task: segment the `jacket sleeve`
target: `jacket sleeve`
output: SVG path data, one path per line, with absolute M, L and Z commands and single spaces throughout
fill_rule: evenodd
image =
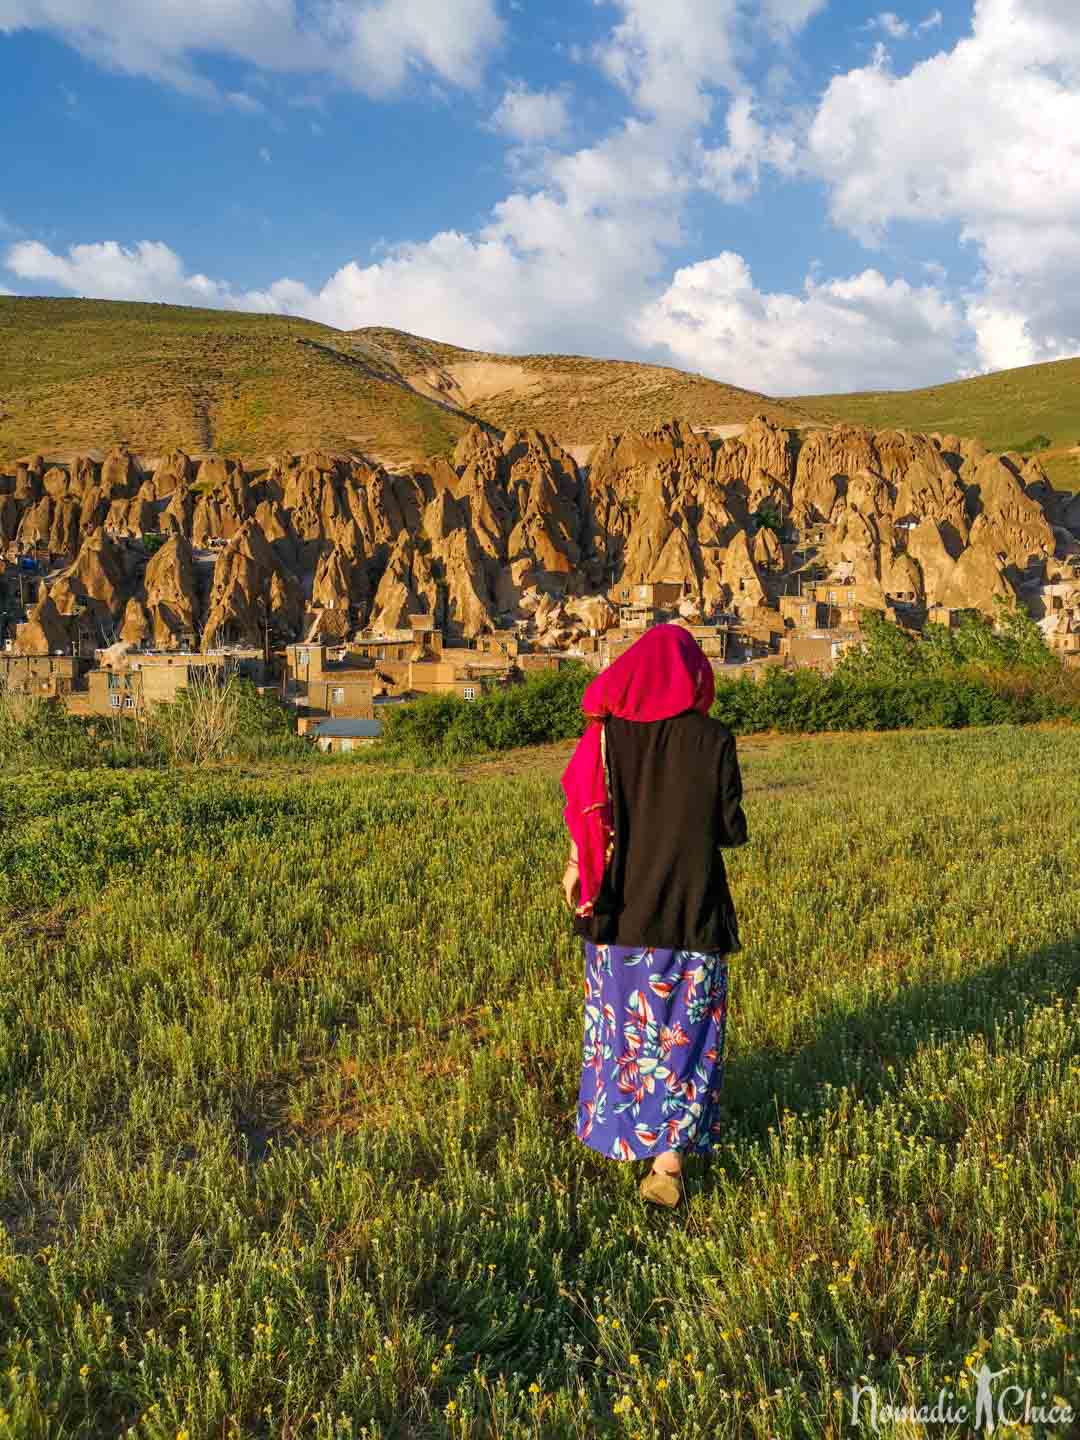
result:
M 732 848 L 745 844 L 748 838 L 746 821 L 742 806 L 742 784 L 734 736 L 729 733 L 721 749 L 718 795 L 718 845 Z

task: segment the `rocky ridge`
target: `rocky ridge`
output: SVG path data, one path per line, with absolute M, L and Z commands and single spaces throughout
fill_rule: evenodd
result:
M 87 458 L 48 468 L 40 457 L 0 477 L 0 540 L 4 547 L 47 549 L 53 556 L 48 578 L 16 643 L 23 651 L 61 648 L 76 622 L 93 627 L 99 638 L 168 647 L 345 636 L 362 626 L 378 632 L 408 627 L 410 615 L 428 615 L 462 638 L 522 622 L 538 645 L 565 646 L 617 623 L 614 590 L 650 582 L 678 586 L 680 613 L 692 620 L 720 609 L 750 615 L 784 590 L 802 557 L 754 518 L 763 505 L 776 510 L 804 536 L 814 534 L 821 574 L 847 577 L 862 605 L 882 608 L 894 600 L 993 612 L 995 597 L 1024 597 L 1072 575 L 1070 557 L 1080 549 L 1080 498 L 1054 490 L 1035 462 L 987 453 L 979 441 L 841 426 L 799 436 L 759 415 L 736 437 L 713 442 L 675 420 L 646 433 L 611 434 L 594 450 L 587 470 L 544 433 L 470 428 L 453 451 L 405 474 L 321 451 L 279 456 L 258 466 L 212 456 L 197 462 L 175 449 L 145 473 L 126 446 L 115 447 L 100 464 Z M 148 533 L 168 537 L 148 562 L 141 540 Z M 1067 614 L 1080 597 L 1065 593 Z

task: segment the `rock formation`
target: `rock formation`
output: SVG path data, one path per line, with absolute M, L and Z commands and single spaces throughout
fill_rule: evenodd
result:
M 245 522 L 219 556 L 215 565 L 208 612 L 202 636 L 203 649 L 208 650 L 223 643 L 261 644 L 268 628 L 287 634 L 297 634 L 303 617 L 303 597 L 296 578 L 284 570 L 269 543 L 254 521 Z
M 18 655 L 35 655 L 59 653 L 71 653 L 72 646 L 77 640 L 78 630 L 76 622 L 58 610 L 51 596 L 47 594 L 28 610 L 27 621 L 17 628 L 12 651 Z
M 191 545 L 184 536 L 178 534 L 169 539 L 151 559 L 146 569 L 144 582 L 146 610 L 150 620 L 155 647 L 165 649 L 174 648 L 184 641 L 192 639 L 198 633 L 201 605 Z
M 955 564 L 940 601 L 946 607 L 958 609 L 972 608 L 993 614 L 997 597 L 1010 601 L 1015 600 L 1015 592 L 1006 577 L 1004 569 L 990 545 L 983 543 L 975 543 L 965 549 Z
M 824 575 L 844 576 L 861 606 L 916 603 L 993 611 L 995 601 L 1068 576 L 1080 548 L 1080 497 L 1054 490 L 1037 461 L 989 454 L 978 442 L 843 425 L 802 436 L 756 416 L 738 437 L 712 442 L 676 420 L 643 434 L 615 433 L 597 446 L 585 471 L 553 439 L 533 430 L 499 434 L 477 425 L 455 447 L 412 474 L 392 474 L 361 459 L 312 451 L 249 464 L 212 455 L 197 463 L 177 449 L 144 466 L 121 444 L 101 464 L 79 457 L 65 465 L 25 459 L 0 486 L 0 541 L 49 552 L 49 594 L 27 632 L 41 645 L 77 614 L 90 617 L 100 636 L 168 647 L 191 642 L 287 640 L 313 634 L 342 639 L 361 626 L 404 630 L 411 614 L 428 614 L 464 638 L 523 621 L 537 644 L 572 644 L 617 622 L 608 596 L 631 585 L 662 585 L 669 610 L 689 619 L 732 607 L 749 616 L 793 589 L 794 572 L 810 552 Z M 755 518 L 766 503 L 801 534 L 801 551 Z M 157 530 L 169 540 L 147 563 L 141 537 Z

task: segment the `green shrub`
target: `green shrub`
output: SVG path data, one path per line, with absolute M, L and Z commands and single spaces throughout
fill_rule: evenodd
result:
M 95 742 L 86 723 L 72 716 L 56 702 L 38 697 L 0 692 L 0 763 L 8 770 L 34 765 L 48 765 L 60 768 L 75 768 L 94 763 Z
M 1003 447 L 1006 452 L 1017 452 L 1023 454 L 1042 451 L 1050 448 L 1053 442 L 1051 438 L 1043 433 L 1039 433 L 1021 442 Z
M 912 640 L 884 620 L 876 635 L 871 621 L 871 657 L 840 665 L 832 676 L 810 669 L 768 669 L 761 678 L 718 679 L 711 714 L 739 734 L 769 731 L 800 733 L 964 727 L 1006 723 L 1027 723 L 1064 716 L 1080 718 L 1080 674 L 1065 672 L 1053 656 L 1047 667 L 1023 623 L 998 635 L 977 619 L 948 634 L 959 637 L 948 645 Z M 530 679 L 506 690 L 489 691 L 471 703 L 454 696 L 430 696 L 390 709 L 383 716 L 384 742 L 388 751 L 427 762 L 576 737 L 582 732 L 581 695 L 593 672 L 577 665 Z
M 998 671 L 1018 669 L 1056 674 L 1061 670 L 1060 660 L 1051 652 L 1039 627 L 1022 608 L 999 599 L 994 622 L 976 612 L 965 613 L 955 628 L 929 623 L 921 636 L 911 636 L 872 610 L 864 613 L 862 620 L 863 644 L 844 653 L 835 673 L 853 680 L 869 681 L 898 679 L 919 675 L 943 675 L 974 664 L 990 667 Z
M 175 701 L 150 708 L 144 722 L 150 750 L 169 763 L 199 763 L 232 759 L 255 760 L 309 755 L 310 747 L 296 733 L 291 715 L 276 697 L 261 695 L 250 681 L 233 675 L 220 684 L 212 678 L 201 679 L 180 691 Z
M 574 664 L 552 672 L 541 673 L 507 689 L 487 690 L 471 702 L 455 696 L 426 696 L 410 704 L 387 708 L 382 717 L 386 747 L 419 760 L 446 758 L 571 738 L 580 734 L 584 723 L 580 708 L 583 691 L 593 674 L 584 665 Z
M 257 760 L 312 757 L 311 746 L 296 733 L 291 714 L 276 698 L 260 695 L 251 682 L 234 677 L 221 686 L 199 683 L 181 692 L 173 703 L 156 705 L 138 716 L 117 715 L 86 717 L 71 715 L 59 701 L 0 692 L 0 764 L 10 770 L 46 765 L 65 769 L 192 764 L 223 760 Z

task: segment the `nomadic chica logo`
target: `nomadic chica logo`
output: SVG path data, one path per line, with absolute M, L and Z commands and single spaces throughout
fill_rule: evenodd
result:
M 1061 1396 L 1035 1395 L 1034 1391 L 1015 1384 L 1001 1383 L 1009 1367 L 993 1372 L 985 1362 L 974 1374 L 976 1389 L 974 1405 L 960 1399 L 953 1391 L 942 1388 L 934 1400 L 921 1404 L 897 1404 L 880 1396 L 876 1385 L 852 1383 L 850 1427 L 857 1430 L 867 1424 L 875 1435 L 880 1434 L 882 1425 L 892 1434 L 895 1426 L 902 1424 L 929 1427 L 937 1425 L 962 1426 L 968 1423 L 977 1434 L 991 1435 L 999 1428 L 1006 1430 L 1016 1426 L 1040 1427 L 1038 1433 L 1071 1425 L 1077 1413 L 1073 1406 Z

